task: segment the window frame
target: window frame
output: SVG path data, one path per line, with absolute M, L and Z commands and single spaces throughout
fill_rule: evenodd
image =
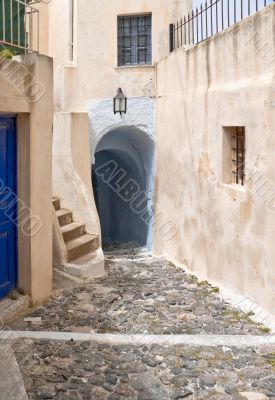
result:
M 235 134 L 232 134 L 231 140 L 232 156 L 232 162 L 233 166 L 232 175 L 232 179 L 235 184 L 245 186 L 245 173 L 246 151 L 246 134 L 244 126 L 239 126 L 235 128 Z
M 246 126 L 240 125 L 234 126 L 224 126 L 223 129 L 222 159 L 222 182 L 225 184 L 232 185 L 236 187 L 245 187 L 246 183 L 246 169 L 247 151 L 246 147 L 247 143 L 247 131 Z M 238 133 L 242 134 L 239 137 Z
M 148 12 L 144 13 L 126 14 L 121 14 L 117 16 L 117 59 L 116 63 L 118 68 L 149 67 L 153 65 L 152 58 L 153 60 L 152 53 L 152 39 L 153 35 L 152 22 L 152 12 Z M 150 34 L 146 34 L 146 21 L 145 24 L 145 35 L 139 34 L 136 35 L 136 41 L 139 41 L 140 37 L 145 36 L 145 43 L 148 37 L 150 38 L 150 43 L 144 46 L 140 46 L 136 45 L 136 51 L 132 51 L 135 45 L 130 44 L 129 48 L 131 61 L 129 63 L 125 63 L 125 57 L 122 63 L 119 59 L 124 57 L 120 53 L 120 48 L 126 47 L 121 45 L 120 44 L 120 38 L 123 42 L 125 36 L 120 36 L 120 20 L 129 18 L 130 19 L 137 18 L 137 19 L 141 18 L 145 18 L 150 17 Z M 138 53 L 139 49 L 145 50 L 145 62 L 138 62 Z M 133 34 L 131 29 L 129 36 L 132 41 Z M 149 55 L 150 60 L 147 62 L 146 60 L 148 55 L 146 54 L 150 54 Z M 132 61 L 133 58 L 137 60 L 137 62 Z M 138 25 L 136 27 L 138 30 Z M 147 52 L 149 48 L 149 53 Z

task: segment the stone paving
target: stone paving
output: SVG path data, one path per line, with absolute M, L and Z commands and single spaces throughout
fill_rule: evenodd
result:
M 25 341 L 23 348 L 18 341 L 14 346 L 16 356 L 21 369 L 27 392 L 30 400 L 50 399 L 63 400 L 176 400 L 184 399 L 235 400 L 247 399 L 254 400 L 275 399 L 275 354 L 260 356 L 251 348 L 241 349 L 220 347 L 215 348 L 182 346 L 119 346 L 99 345 L 89 342 L 58 342 L 41 340 L 33 341 L 29 339 Z M 28 359 L 27 363 L 21 361 Z
M 61 400 L 200 400 L 275 400 L 275 355 L 270 348 L 260 355 L 259 349 L 248 347 L 242 349 L 234 347 L 185 346 L 179 345 L 170 346 L 157 344 L 144 346 L 137 343 L 132 345 L 106 345 L 90 342 L 19 339 L 13 346 L 30 400 L 52 399 Z M 16 330 L 112 333 L 129 334 L 139 333 L 150 334 L 190 334 L 269 335 L 268 329 L 251 321 L 251 315 L 239 312 L 219 297 L 218 289 L 198 280 L 165 260 L 141 253 L 121 251 L 107 255 L 108 276 L 69 290 L 65 290 L 54 295 L 53 299 L 46 304 L 31 311 L 28 317 L 30 322 L 24 321 L 24 316 L 10 326 Z
M 195 276 L 186 273 L 169 262 L 147 255 L 124 252 L 115 255 L 110 254 L 107 259 L 106 264 L 108 271 L 108 276 L 101 278 L 77 288 L 66 290 L 55 295 L 53 299 L 46 304 L 31 311 L 29 317 L 39 318 L 35 323 L 25 322 L 23 318 L 10 326 L 18 330 L 46 330 L 104 333 L 125 333 L 170 334 L 249 334 L 260 335 L 268 333 L 268 329 L 251 321 L 250 315 L 238 311 L 218 297 L 218 288 L 211 287 L 207 282 L 198 282 Z

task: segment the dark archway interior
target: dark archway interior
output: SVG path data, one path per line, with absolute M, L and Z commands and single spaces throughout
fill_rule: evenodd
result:
M 98 144 L 95 153 L 95 163 L 93 166 L 93 185 L 96 204 L 101 224 L 103 246 L 131 244 L 137 246 L 147 246 L 148 240 L 150 223 L 149 212 L 150 212 L 153 180 L 152 174 L 153 154 L 154 145 L 149 137 L 138 129 L 132 128 L 121 128 L 112 131 L 105 135 Z

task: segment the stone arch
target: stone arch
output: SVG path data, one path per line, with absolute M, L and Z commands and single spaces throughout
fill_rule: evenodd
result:
M 154 142 L 150 136 L 139 128 L 132 126 L 118 126 L 112 128 L 103 135 L 101 135 L 94 148 L 93 169 L 93 186 L 95 199 L 101 224 L 103 245 L 119 244 L 122 245 L 130 243 L 134 245 L 150 247 L 151 243 L 153 180 Z

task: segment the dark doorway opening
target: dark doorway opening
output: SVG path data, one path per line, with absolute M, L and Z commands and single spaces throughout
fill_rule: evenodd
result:
M 112 245 L 130 245 L 136 247 L 150 246 L 151 204 L 152 200 L 153 180 L 153 172 L 152 174 L 154 148 L 153 141 L 143 132 L 135 128 L 130 128 L 120 128 L 109 132 L 101 139 L 96 148 L 95 153 L 95 162 L 92 169 L 94 195 L 101 225 L 103 247 L 108 247 Z

